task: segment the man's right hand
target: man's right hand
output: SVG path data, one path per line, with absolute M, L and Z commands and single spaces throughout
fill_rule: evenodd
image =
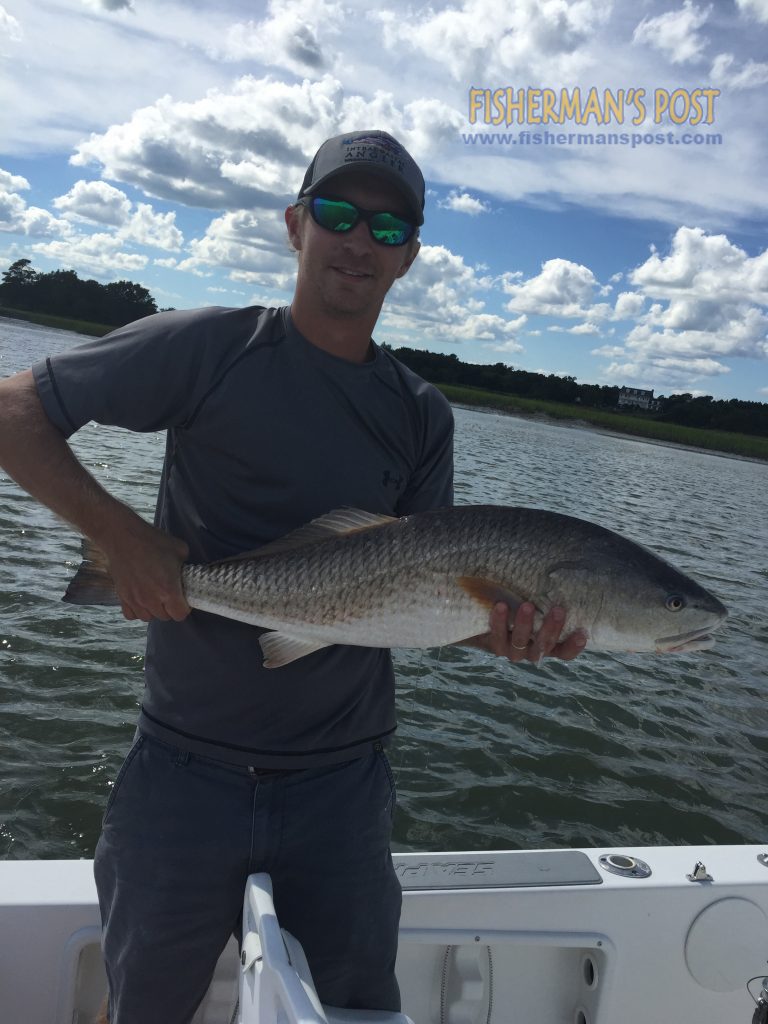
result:
M 125 618 L 131 620 L 139 619 L 147 622 L 153 619 L 182 621 L 191 611 L 184 595 L 181 579 L 181 568 L 190 553 L 186 543 L 138 519 L 129 530 L 100 545 L 104 551 Z

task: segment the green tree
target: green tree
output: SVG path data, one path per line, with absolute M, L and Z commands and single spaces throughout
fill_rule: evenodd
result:
M 133 282 L 122 280 L 108 284 L 104 288 L 111 317 L 103 322 L 111 324 L 123 324 L 158 312 L 155 301 L 147 289 Z
M 30 295 L 38 277 L 37 272 L 33 270 L 29 259 L 23 258 L 16 261 L 3 273 L 0 285 L 0 303 L 13 308 L 26 308 L 23 300 Z
M 115 326 L 120 326 L 158 312 L 155 301 L 147 289 L 131 281 L 122 280 L 105 285 L 93 280 L 82 281 L 74 270 L 57 270 L 46 273 L 39 273 L 32 269 L 30 260 L 22 259 L 15 262 L 3 275 L 0 285 L 0 304 L 13 308 L 46 313 Z

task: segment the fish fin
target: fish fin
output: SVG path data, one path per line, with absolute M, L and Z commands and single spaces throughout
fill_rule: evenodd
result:
M 283 666 L 330 645 L 326 642 L 301 639 L 278 631 L 265 632 L 259 639 L 264 657 L 264 667 L 269 669 Z
M 511 591 L 498 582 L 482 577 L 476 577 L 462 576 L 457 579 L 459 586 L 470 596 L 490 611 L 497 602 L 505 602 L 513 613 L 526 599 L 522 596 Z
M 88 539 L 83 538 L 81 544 L 83 560 L 68 587 L 62 599 L 66 602 L 79 605 L 120 605 L 120 600 L 115 589 L 115 585 L 110 573 L 106 557 L 102 551 Z
M 313 543 L 385 525 L 397 521 L 396 517 L 367 512 L 352 508 L 340 508 L 332 511 L 321 516 L 277 539 L 254 550 L 242 553 L 211 564 L 219 564 L 272 555 L 298 549 Z

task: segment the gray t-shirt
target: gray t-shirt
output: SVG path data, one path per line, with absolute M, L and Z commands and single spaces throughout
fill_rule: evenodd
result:
M 213 308 L 157 314 L 33 366 L 38 393 L 48 416 L 66 437 L 91 420 L 139 431 L 168 431 L 155 522 L 190 545 L 190 561 L 210 561 L 259 547 L 335 507 L 350 506 L 397 516 L 452 503 L 452 413 L 444 396 L 376 345 L 373 359 L 361 365 L 337 358 L 309 343 L 293 326 L 288 308 Z M 258 628 L 195 610 L 183 623 L 152 621 L 148 629 L 144 700 L 139 725 L 146 732 L 189 750 L 234 762 L 267 767 L 306 767 L 349 759 L 395 730 L 394 681 L 389 650 L 336 645 L 275 670 L 263 669 Z

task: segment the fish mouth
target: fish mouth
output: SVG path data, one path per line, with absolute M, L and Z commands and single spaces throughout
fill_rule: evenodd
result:
M 688 632 L 655 639 L 656 653 L 680 653 L 690 651 L 707 649 L 713 646 L 714 640 L 709 628 L 702 628 Z

